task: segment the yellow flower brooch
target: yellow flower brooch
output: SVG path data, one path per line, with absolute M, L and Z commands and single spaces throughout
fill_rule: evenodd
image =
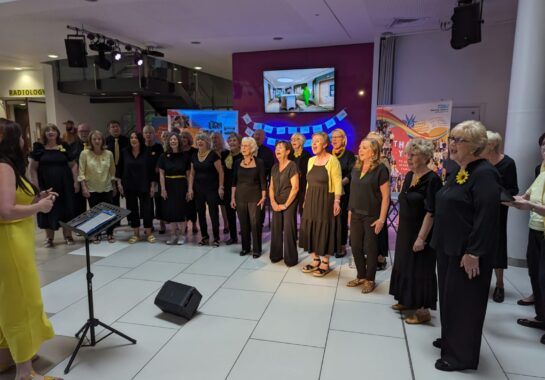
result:
M 457 184 L 462 185 L 467 182 L 469 178 L 469 174 L 467 170 L 463 169 L 462 169 L 460 170 L 459 170 L 456 176 L 456 182 Z
M 64 145 L 58 145 L 57 147 L 59 151 L 63 153 L 67 151 L 66 150 L 63 146 Z

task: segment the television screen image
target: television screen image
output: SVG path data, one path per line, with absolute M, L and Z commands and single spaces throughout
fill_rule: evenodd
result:
M 301 69 L 266 71 L 263 72 L 264 87 L 264 107 L 266 113 L 312 112 L 330 112 L 334 111 L 335 105 L 335 72 L 334 68 L 311 68 L 309 69 Z

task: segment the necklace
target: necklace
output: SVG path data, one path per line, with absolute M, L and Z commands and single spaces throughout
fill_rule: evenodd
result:
M 298 152 L 294 152 L 294 156 L 295 158 L 299 158 L 302 154 L 303 150 L 302 149 Z
M 250 157 L 249 161 L 247 161 L 245 157 L 243 160 L 243 162 L 245 166 L 249 166 L 252 162 L 253 161 L 253 157 Z
M 346 150 L 347 149 L 343 148 L 338 152 L 340 153 L 334 152 L 333 152 L 336 157 L 336 158 L 340 159 L 344 154 Z
M 203 161 L 208 155 L 210 151 L 208 150 L 203 153 L 202 154 L 199 150 L 197 153 L 199 161 Z

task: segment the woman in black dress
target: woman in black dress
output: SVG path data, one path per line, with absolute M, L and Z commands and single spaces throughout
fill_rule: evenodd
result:
M 253 258 L 258 258 L 262 252 L 262 233 L 261 214 L 265 203 L 267 186 L 266 181 L 266 171 L 264 163 L 261 159 L 257 158 L 257 153 L 258 149 L 256 141 L 251 137 L 243 137 L 241 144 L 241 149 L 242 159 L 234 165 L 231 198 L 231 207 L 236 210 L 240 223 L 242 245 L 242 249 L 239 254 L 243 256 L 253 251 Z
M 162 216 L 162 198 L 158 187 L 159 181 L 159 171 L 157 167 L 157 162 L 159 158 L 164 152 L 163 145 L 160 143 L 154 141 L 155 129 L 151 126 L 148 125 L 143 128 L 143 136 L 145 141 L 145 145 L 149 156 L 149 164 L 153 172 L 153 181 L 157 186 L 154 190 L 154 196 L 152 200 L 152 209 L 154 218 L 160 221 L 160 225 L 159 234 L 164 234 L 166 230 L 165 223 Z
M 191 169 L 193 182 L 190 182 L 190 186 L 194 191 L 194 197 L 198 214 L 201 233 L 201 240 L 198 245 L 209 245 L 209 237 L 207 228 L 206 209 L 207 207 L 210 216 L 214 240 L 212 245 L 218 248 L 220 244 L 219 223 L 219 215 L 218 210 L 220 201 L 224 196 L 224 176 L 220 158 L 211 148 L 211 142 L 210 138 L 207 134 L 201 133 L 196 136 L 196 143 L 198 150 L 196 154 L 192 156 L 191 165 Z
M 271 205 L 273 211 L 271 233 L 271 239 L 270 260 L 274 263 L 284 259 L 285 264 L 289 267 L 296 265 L 298 263 L 297 238 L 297 196 L 299 189 L 299 172 L 295 163 L 288 159 L 292 149 L 290 143 L 286 141 L 277 141 L 275 148 L 275 154 L 278 161 L 273 167 L 271 171 L 271 179 L 269 189 L 269 194 Z
M 435 204 L 435 195 L 442 186 L 440 177 L 428 168 L 429 163 L 433 156 L 433 144 L 430 140 L 414 139 L 406 145 L 407 161 L 410 170 L 406 176 L 399 197 L 399 223 L 396 243 L 395 258 L 392 270 L 389 293 L 396 299 L 397 303 L 391 307 L 395 310 L 417 309 L 415 314 L 405 319 L 407 324 L 418 324 L 427 322 L 431 320 L 429 308 L 435 310 L 437 301 L 436 259 L 435 252 L 429 245 L 433 223 L 433 215 Z
M 456 175 L 451 175 L 443 187 L 436 195 L 434 223 L 431 245 L 436 251 L 441 323 L 441 339 L 434 341 L 434 346 L 441 348 L 441 358 L 434 364 L 438 370 L 449 371 L 478 368 L 483 324 L 486 312 L 490 282 L 498 245 L 499 233 L 500 198 L 500 180 L 498 172 L 487 160 L 480 157 L 487 144 L 486 128 L 479 121 L 467 121 L 459 124 L 451 130 L 449 149 L 451 158 L 461 167 Z
M 349 288 L 362 285 L 362 293 L 371 293 L 375 287 L 375 282 L 380 232 L 384 229 L 389 205 L 390 194 L 389 171 L 381 161 L 380 146 L 375 139 L 363 139 L 359 146 L 358 159 L 353 170 L 352 175 L 349 204 L 349 219 L 351 234 L 350 243 L 357 270 L 357 278 L 346 283 Z
M 497 132 L 487 131 L 488 144 L 483 157 L 496 167 L 500 175 L 502 188 L 508 194 L 514 196 L 518 194 L 519 190 L 517 180 L 517 172 L 514 160 L 510 157 L 501 153 L 502 136 Z M 508 206 L 500 205 L 500 235 L 494 270 L 496 277 L 496 286 L 492 297 L 494 301 L 500 303 L 504 301 L 504 289 L 503 272 L 507 267 L 508 263 L 507 246 L 507 228 Z
M 226 209 L 230 237 L 226 242 L 227 245 L 236 244 L 238 240 L 236 212 L 229 204 L 232 197 L 233 173 L 234 168 L 242 158 L 240 151 L 241 142 L 242 138 L 239 134 L 231 133 L 227 140 L 230 150 L 224 151 L 221 160 L 224 173 L 224 183 L 225 191 L 224 200 L 228 203 Z
M 58 197 L 52 210 L 48 213 L 37 213 L 38 228 L 45 229 L 46 234 L 45 247 L 53 247 L 54 234 L 60 227 L 60 222 L 67 222 L 75 217 L 74 192 L 80 192 L 80 185 L 77 179 L 78 177 L 77 167 L 72 149 L 66 143 L 61 140 L 59 129 L 53 124 L 49 124 L 43 129 L 41 138 L 43 143 L 35 142 L 29 161 L 30 179 L 36 187 L 42 190 L 49 190 L 57 193 Z M 73 245 L 74 241 L 71 232 L 63 227 L 64 240 L 67 245 Z
M 223 157 L 229 154 L 229 150 L 225 149 L 225 142 L 223 136 L 220 132 L 213 132 L 210 137 L 211 137 L 212 151 L 216 153 L 220 157 L 223 169 Z M 229 233 L 229 227 L 228 216 L 224 201 L 231 198 L 224 198 L 219 200 L 219 207 L 223 221 L 223 233 L 225 234 Z
M 177 234 L 183 233 L 185 226 L 187 205 L 186 200 L 191 198 L 192 194 L 191 189 L 188 184 L 191 180 L 191 163 L 189 155 L 181 150 L 181 143 L 179 135 L 171 132 L 168 137 L 168 145 L 165 153 L 160 156 L 157 165 L 159 169 L 160 179 L 161 196 L 163 199 L 163 214 L 164 219 L 169 225 L 171 238 L 165 243 L 169 245 L 181 245 L 185 243 L 185 239 Z
M 150 243 L 155 243 L 156 239 L 152 233 L 153 215 L 152 200 L 157 186 L 154 180 L 154 176 L 155 172 L 154 168 L 150 163 L 150 154 L 145 145 L 144 137 L 140 134 L 136 132 L 131 132 L 129 139 L 129 147 L 124 149 L 121 153 L 116 175 L 118 183 L 118 188 L 122 196 L 125 196 L 127 209 L 131 211 L 128 217 L 131 228 L 133 228 L 133 235 L 128 241 L 129 245 L 140 241 L 140 226 L 142 217 L 146 236 L 146 240 Z
M 303 207 L 306 190 L 306 179 L 308 162 L 310 158 L 310 154 L 305 150 L 303 148 L 305 144 L 306 140 L 305 136 L 300 133 L 296 133 L 291 136 L 291 143 L 293 151 L 290 155 L 289 159 L 295 162 L 299 170 L 299 190 L 297 199 L 298 203 L 298 210 L 300 216 L 303 212 Z
M 184 131 L 179 134 L 180 138 L 182 151 L 186 153 L 191 162 L 192 157 L 197 153 L 197 149 L 193 145 L 193 136 L 189 131 Z M 186 221 L 191 221 L 192 229 L 192 233 L 194 234 L 198 233 L 197 220 L 197 216 L 196 205 L 194 199 L 188 199 L 186 206 Z M 183 232 L 187 232 L 188 226 L 187 223 L 185 229 Z
M 328 274 L 331 270 L 329 266 L 329 256 L 340 251 L 341 244 L 340 223 L 340 200 L 342 193 L 341 168 L 338 159 L 326 151 L 330 139 L 326 133 L 320 132 L 312 135 L 312 150 L 315 155 L 309 159 L 307 171 L 307 185 L 303 213 L 300 227 L 299 246 L 311 254 L 312 264 L 305 265 L 301 270 L 305 273 L 311 273 L 317 277 L 322 277 Z
M 346 246 L 348 239 L 348 205 L 350 193 L 350 185 L 351 173 L 356 160 L 355 155 L 350 151 L 346 149 L 347 141 L 347 137 L 345 133 L 342 129 L 339 128 L 332 131 L 331 135 L 332 147 L 332 154 L 338 159 L 341 166 L 343 191 L 343 195 L 341 197 L 341 251 L 335 253 L 335 257 L 343 257 L 346 253 Z

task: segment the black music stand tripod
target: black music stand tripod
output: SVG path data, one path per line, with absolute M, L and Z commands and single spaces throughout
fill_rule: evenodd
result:
M 98 235 L 131 213 L 129 211 L 107 203 L 101 203 L 75 218 L 67 223 L 59 223 L 63 226 L 85 238 L 86 262 L 87 297 L 88 299 L 89 317 L 87 321 L 75 335 L 80 340 L 71 356 L 67 366 L 63 373 L 68 374 L 71 366 L 81 347 L 93 347 L 101 341 L 113 334 L 118 335 L 136 345 L 136 340 L 105 324 L 95 317 L 94 310 L 92 280 L 94 275 L 91 271 L 90 252 L 89 243 L 91 238 Z M 104 216 L 104 213 L 114 217 L 90 230 L 83 227 L 89 227 L 89 222 L 93 224 L 92 219 L 97 217 Z M 96 339 L 95 328 L 99 326 L 104 328 L 110 332 L 98 340 Z M 89 332 L 90 338 L 87 344 L 83 344 Z

